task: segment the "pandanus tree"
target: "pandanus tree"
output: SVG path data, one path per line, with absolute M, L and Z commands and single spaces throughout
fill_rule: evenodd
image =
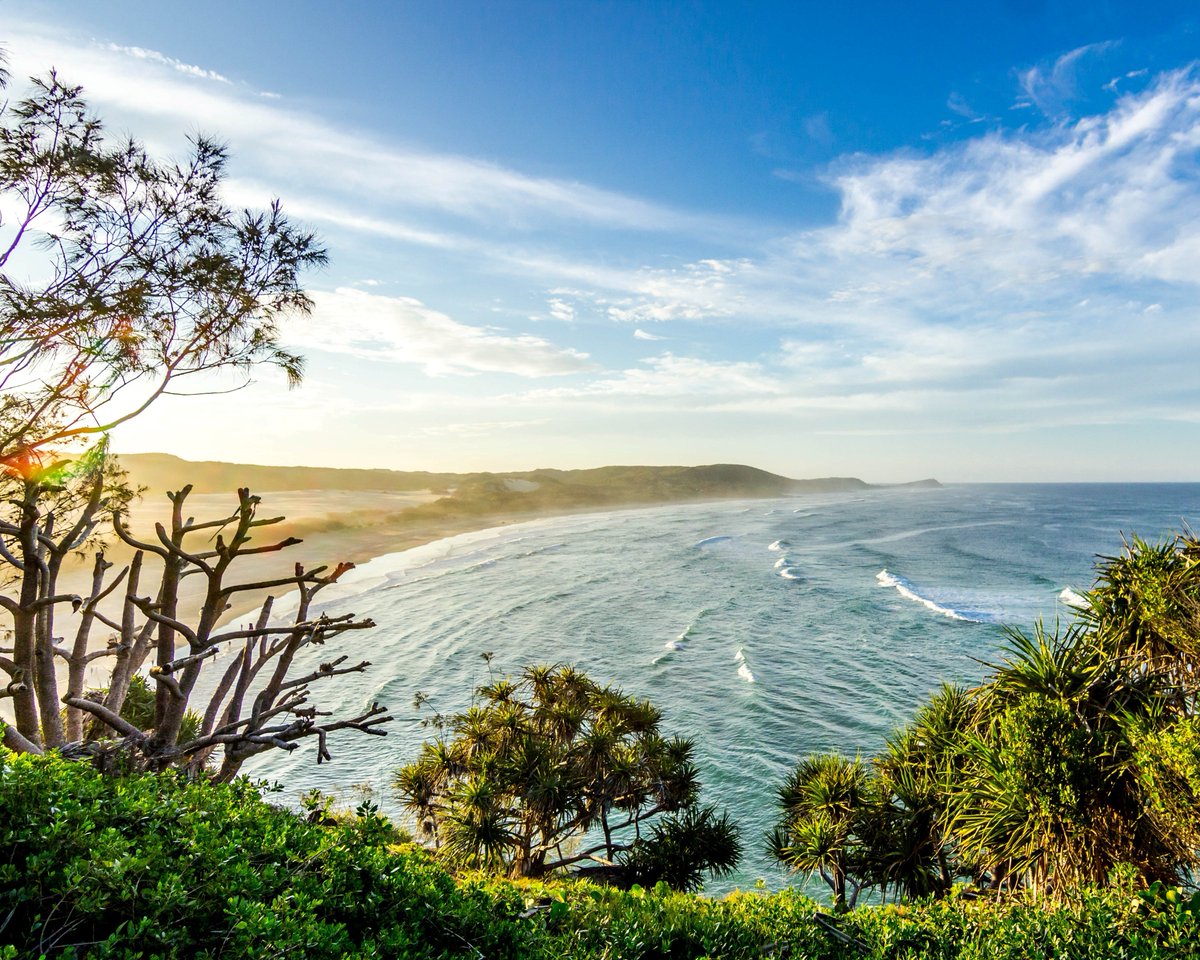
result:
M 831 755 L 803 760 L 780 794 L 782 816 L 772 844 L 775 855 L 798 870 L 822 873 L 839 903 L 857 888 L 894 889 L 909 897 L 945 893 L 957 879 L 971 879 L 995 891 L 1025 891 L 1055 897 L 1066 896 L 1084 884 L 1105 882 L 1117 866 L 1129 866 L 1145 881 L 1181 882 L 1200 865 L 1200 719 L 1196 709 L 1200 683 L 1200 544 L 1191 532 L 1161 544 L 1132 539 L 1120 556 L 1102 558 L 1096 581 L 1076 622 L 1062 629 L 1006 630 L 1007 644 L 986 680 L 971 690 L 944 686 L 869 766 Z
M 157 161 L 134 139 L 111 141 L 76 87 L 51 74 L 32 81 L 29 97 L 0 103 L 0 604 L 11 628 L 0 636 L 1 701 L 10 700 L 12 723 L 0 723 L 6 748 L 29 752 L 69 748 L 103 756 L 121 753 L 122 765 L 200 769 L 220 750 L 220 776 L 228 778 L 254 753 L 314 735 L 327 758 L 326 735 L 345 726 L 377 734 L 386 712 L 374 704 L 355 717 L 333 721 L 308 700 L 310 684 L 368 666 L 343 656 L 316 663 L 308 648 L 371 623 L 316 612 L 313 599 L 349 567 L 304 569 L 260 582 L 235 582 L 229 568 L 243 558 L 291 546 L 294 540 L 252 545 L 252 534 L 282 518 L 259 518 L 259 499 L 242 489 L 233 508 L 219 518 L 197 522 L 184 512 L 190 487 L 171 493 L 171 520 L 151 532 L 128 529 L 125 510 L 134 494 L 107 449 L 106 434 L 189 382 L 200 381 L 200 393 L 229 383 L 207 379 L 222 373 L 246 377 L 257 364 L 278 367 L 294 385 L 303 361 L 280 345 L 278 323 L 311 309 L 299 275 L 327 259 L 314 235 L 291 224 L 276 201 L 266 212 L 231 212 L 220 199 L 226 151 L 210 138 L 195 137 L 190 155 L 180 163 Z M 269 598 L 254 623 L 239 628 L 221 625 L 231 603 L 246 592 L 290 590 L 300 597 L 295 616 L 273 623 Z M 92 555 L 90 586 L 77 594 L 59 589 L 64 562 L 81 550 Z M 179 587 L 186 576 L 203 582 L 199 610 L 181 609 Z M 131 686 L 153 686 L 154 712 L 126 710 Z M 122 540 L 133 554 L 123 566 L 107 558 L 104 543 Z M 195 703 L 202 673 L 212 669 L 221 674 L 203 703 Z M 91 692 L 84 686 L 89 672 L 107 666 L 107 682 Z M 213 656 L 232 643 L 236 648 L 224 669 L 212 667 Z
M 870 868 L 872 838 L 879 819 L 880 801 L 867 764 L 858 758 L 851 760 L 836 754 L 816 754 L 802 760 L 780 789 L 777 799 L 783 816 L 768 840 L 773 857 L 804 875 L 818 875 L 829 886 L 836 908 L 853 907 L 861 890 L 873 883 Z
M 698 805 L 699 786 L 689 741 L 660 734 L 661 713 L 650 704 L 598 684 L 571 666 L 528 666 L 517 678 L 494 681 L 479 688 L 476 702 L 467 710 L 442 721 L 441 735 L 424 745 L 416 759 L 395 772 L 394 787 L 409 814 L 440 857 L 452 865 L 501 871 L 515 877 L 538 877 L 587 862 L 598 863 L 616 880 L 653 882 L 661 878 L 682 888 L 698 887 L 705 872 L 722 873 L 735 867 L 739 853 L 736 827 L 726 818 Z

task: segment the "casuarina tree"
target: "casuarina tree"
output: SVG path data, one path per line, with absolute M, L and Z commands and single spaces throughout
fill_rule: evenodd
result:
M 270 747 L 294 748 L 296 740 L 315 735 L 326 758 L 328 733 L 348 727 L 377 734 L 387 712 L 373 704 L 354 717 L 334 721 L 308 701 L 310 684 L 368 666 L 343 656 L 318 661 L 304 651 L 344 632 L 373 626 L 352 616 L 328 617 L 311 606 L 318 591 L 341 576 L 349 567 L 305 569 L 263 581 L 236 581 L 229 568 L 244 557 L 281 550 L 299 541 L 252 543 L 253 534 L 282 518 L 259 517 L 259 498 L 242 489 L 222 516 L 198 522 L 184 511 L 190 488 L 170 492 L 171 520 L 152 531 L 130 530 L 125 510 L 135 494 L 108 449 L 107 432 L 147 410 L 159 397 L 180 391 L 222 370 L 247 376 L 255 364 L 278 366 L 293 385 L 301 379 L 302 359 L 280 345 L 278 324 L 290 315 L 307 313 L 312 305 L 300 283 L 301 271 L 326 263 L 326 253 L 313 234 L 291 224 L 277 201 L 267 211 L 231 211 L 220 198 L 226 151 L 213 139 L 197 135 L 185 160 L 157 161 L 134 138 L 111 140 L 77 88 L 52 73 L 32 81 L 28 97 L 0 105 L 0 576 L 0 605 L 12 624 L 0 638 L 0 669 L 7 677 L 0 699 L 11 699 L 13 723 L 1 724 L 6 747 L 29 752 L 70 747 L 156 769 L 169 765 L 198 769 L 220 750 L 221 776 L 232 776 L 245 758 Z M 294 588 L 301 599 L 292 618 L 273 622 L 268 598 L 253 625 L 224 628 L 221 620 L 239 596 Z M 60 574 L 73 553 L 92 555 L 90 588 L 74 594 L 60 590 Z M 202 672 L 229 643 L 236 651 L 200 704 L 193 703 Z M 125 709 L 130 689 L 145 681 L 155 689 L 151 716 Z M 199 611 L 181 610 L 179 583 L 190 575 L 203 583 Z M 109 560 L 104 546 L 117 538 L 133 552 L 124 566 Z M 85 688 L 87 673 L 107 665 L 108 682 L 95 691 Z

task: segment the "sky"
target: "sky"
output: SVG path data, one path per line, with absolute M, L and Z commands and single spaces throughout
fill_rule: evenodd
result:
M 165 399 L 113 435 L 116 450 L 257 463 L 462 471 L 741 462 L 795 477 L 854 475 L 870 481 L 1198 481 L 1200 464 L 1200 7 L 1166 2 L 793 3 L 477 2 L 19 2 L 0 0 L 0 44 L 8 50 L 12 99 L 52 67 L 84 93 L 113 136 L 136 135 L 158 156 L 184 156 L 196 132 L 217 136 L 231 151 L 225 194 L 231 206 L 261 208 L 277 196 L 292 219 L 320 234 L 331 264 L 303 278 L 316 310 L 283 326 L 283 341 L 307 356 L 306 383 L 292 392 L 272 370 L 257 369 L 250 387 L 225 395 Z

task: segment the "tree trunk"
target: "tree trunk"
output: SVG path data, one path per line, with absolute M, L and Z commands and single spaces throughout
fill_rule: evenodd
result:
M 35 659 L 38 676 L 38 699 L 44 747 L 52 748 L 62 747 L 67 742 L 62 717 L 63 706 L 59 696 L 54 645 L 54 603 L 44 603 L 37 612 L 35 623 L 36 646 Z M 45 600 L 55 595 L 61 557 L 52 554 L 47 561 L 45 546 L 38 544 L 38 559 L 45 564 L 45 575 L 39 591 L 39 599 Z M 47 536 L 52 536 L 54 518 L 52 513 L 47 518 L 42 532 Z
M 35 604 L 39 594 L 41 571 L 36 558 L 37 536 L 39 514 L 36 505 L 35 486 L 25 483 L 20 530 L 21 561 L 24 566 L 17 608 L 13 612 L 13 637 L 14 645 L 13 662 L 22 682 L 22 687 L 14 692 L 13 706 L 17 729 L 22 736 L 40 749 L 43 743 L 39 719 L 37 697 L 36 630 Z
M 68 663 L 68 673 L 67 696 L 81 698 L 85 696 L 88 645 L 91 628 L 95 618 L 95 608 L 90 604 L 84 608 Z M 65 735 L 68 742 L 77 742 L 83 740 L 84 714 L 79 708 L 67 706 Z M 90 596 L 95 599 L 101 592 L 106 571 L 113 565 L 105 561 L 103 551 L 96 552 Z

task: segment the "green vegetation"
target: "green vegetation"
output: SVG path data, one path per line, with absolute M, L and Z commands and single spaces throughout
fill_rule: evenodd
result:
M 455 879 L 421 849 L 412 846 L 367 803 L 347 818 L 306 817 L 271 806 L 245 780 L 226 785 L 187 781 L 175 773 L 113 777 L 53 756 L 13 755 L 0 753 L 0 957 L 303 957 L 520 958 L 724 958 L 803 957 L 814 958 L 1023 958 L 1031 956 L 1180 958 L 1190 956 L 1200 929 L 1200 902 L 1162 884 L 1136 895 L 1128 873 L 1118 874 L 1111 888 L 1084 888 L 1077 899 L 1051 906 L 1013 898 L 998 903 L 953 896 L 933 902 L 860 908 L 834 919 L 794 890 L 770 895 L 752 891 L 717 900 L 670 892 L 665 885 L 624 891 L 583 883 L 517 882 L 470 873 Z M 858 945 L 843 945 L 813 919 L 819 913 Z
M 281 519 L 257 516 L 260 500 L 239 483 L 234 512 L 200 523 L 184 512 L 191 486 L 174 487 L 170 520 L 139 540 L 125 516 L 136 491 L 108 452 L 107 431 L 140 415 L 160 396 L 177 391 L 182 378 L 221 372 L 246 375 L 255 365 L 276 365 L 293 385 L 299 382 L 303 359 L 282 348 L 277 324 L 312 307 L 299 276 L 327 259 L 315 236 L 290 224 L 277 201 L 266 212 L 231 212 L 221 201 L 226 152 L 215 140 L 196 135 L 191 155 L 178 162 L 155 160 L 136 139 L 111 140 L 81 94 L 52 71 L 19 100 L 0 96 L 0 214 L 6 233 L 0 265 L 0 607 L 11 627 L 0 632 L 0 700 L 11 700 L 12 723 L 0 724 L 0 737 L 9 749 L 35 754 L 52 748 L 92 756 L 103 766 L 157 769 L 180 765 L 198 773 L 219 753 L 222 778 L 232 778 L 246 758 L 269 748 L 294 749 L 299 738 L 315 735 L 326 758 L 328 734 L 345 728 L 378 735 L 387 710 L 375 704 L 356 717 L 331 720 L 310 701 L 310 684 L 369 666 L 336 655 L 305 675 L 290 674 L 297 653 L 346 632 L 374 626 L 348 617 L 308 616 L 313 596 L 350 567 L 293 568 L 286 576 L 235 583 L 229 569 L 237 560 L 294 545 L 295 538 L 251 545 L 254 534 Z M 218 625 L 233 596 L 282 588 L 298 589 L 299 609 L 289 626 L 270 625 L 268 598 L 254 628 L 221 630 Z M 222 642 L 240 646 L 201 715 L 190 711 L 192 692 Z M 93 559 L 89 588 L 78 595 L 59 588 L 64 563 L 75 554 Z M 198 613 L 180 602 L 180 582 L 191 575 L 206 585 Z M 134 553 L 120 570 L 105 555 L 105 536 L 121 539 Z M 88 694 L 84 678 L 101 665 L 109 672 L 102 694 Z M 0 94 L 9 77 L 0 69 Z
M 805 759 L 780 793 L 781 816 L 771 843 L 774 856 L 801 872 L 824 876 L 840 906 L 868 887 L 908 895 L 945 895 L 959 879 L 993 891 L 1021 891 L 1063 899 L 1126 868 L 1140 884 L 1177 884 L 1188 880 L 1200 864 L 1200 672 L 1200 541 L 1192 532 L 1157 546 L 1134 539 L 1120 556 L 1106 559 L 1077 623 L 1049 634 L 1039 624 L 1031 635 L 1011 629 L 1004 661 L 974 690 L 944 686 L 871 764 L 828 755 Z
M 309 798 L 301 815 L 273 807 L 246 781 L 189 780 L 180 770 L 120 776 L 47 753 L 0 756 L 0 957 L 272 956 L 291 951 L 308 957 L 671 958 L 849 958 L 1188 957 L 1200 933 L 1200 895 L 1182 886 L 1197 865 L 1200 813 L 1200 734 L 1194 661 L 1200 603 L 1200 546 L 1190 533 L 1166 545 L 1133 542 L 1121 556 L 1106 560 L 1078 623 L 1057 633 L 1012 631 L 1006 656 L 976 689 L 944 686 L 872 761 L 821 755 L 804 760 L 780 790 L 781 817 L 771 845 L 785 863 L 827 877 L 835 900 L 832 914 L 798 892 L 739 892 L 718 901 L 684 893 L 727 847 L 729 828 L 698 804 L 686 745 L 661 738 L 657 712 L 563 667 L 530 669 L 518 679 L 487 684 L 476 707 L 441 724 L 449 734 L 398 775 L 402 792 L 441 842 L 436 854 L 414 844 L 367 801 L 352 815 L 331 816 L 322 798 Z M 605 858 L 619 866 L 609 887 L 550 874 L 587 850 L 567 851 L 588 826 L 599 829 Z M 859 891 L 875 889 L 894 899 L 891 905 L 853 906 Z M 639 843 L 612 837 L 625 821 L 646 827 Z M 149 707 L 148 690 L 135 689 L 129 709 Z
M 173 489 L 190 482 L 196 493 L 223 492 L 242 486 L 271 491 L 310 490 L 432 491 L 449 494 L 438 501 L 413 511 L 413 519 L 450 516 L 530 512 L 554 509 L 597 508 L 708 499 L 769 497 L 872 489 L 872 485 L 856 478 L 790 479 L 749 466 L 729 464 L 698 466 L 614 466 L 577 470 L 542 469 L 502 474 L 488 473 L 457 474 L 373 469 L 282 467 L 212 462 L 192 462 L 162 454 L 127 454 L 120 459 L 136 482 L 152 489 Z M 926 480 L 909 486 L 937 486 L 936 481 Z
M 596 862 L 605 879 L 621 885 L 666 881 L 679 890 L 699 889 L 705 871 L 721 875 L 735 868 L 740 852 L 737 829 L 726 816 L 698 806 L 699 787 L 690 740 L 664 738 L 659 731 L 661 715 L 648 701 L 640 701 L 598 684 L 570 666 L 527 667 L 517 681 L 499 680 L 479 688 L 476 703 L 466 712 L 438 722 L 443 735 L 425 744 L 418 759 L 397 771 L 393 785 L 441 860 L 455 868 L 482 868 L 518 877 L 541 877 L 570 866 Z M 599 842 L 584 843 L 584 833 L 598 828 Z M 645 837 L 642 832 L 660 814 L 666 816 Z

